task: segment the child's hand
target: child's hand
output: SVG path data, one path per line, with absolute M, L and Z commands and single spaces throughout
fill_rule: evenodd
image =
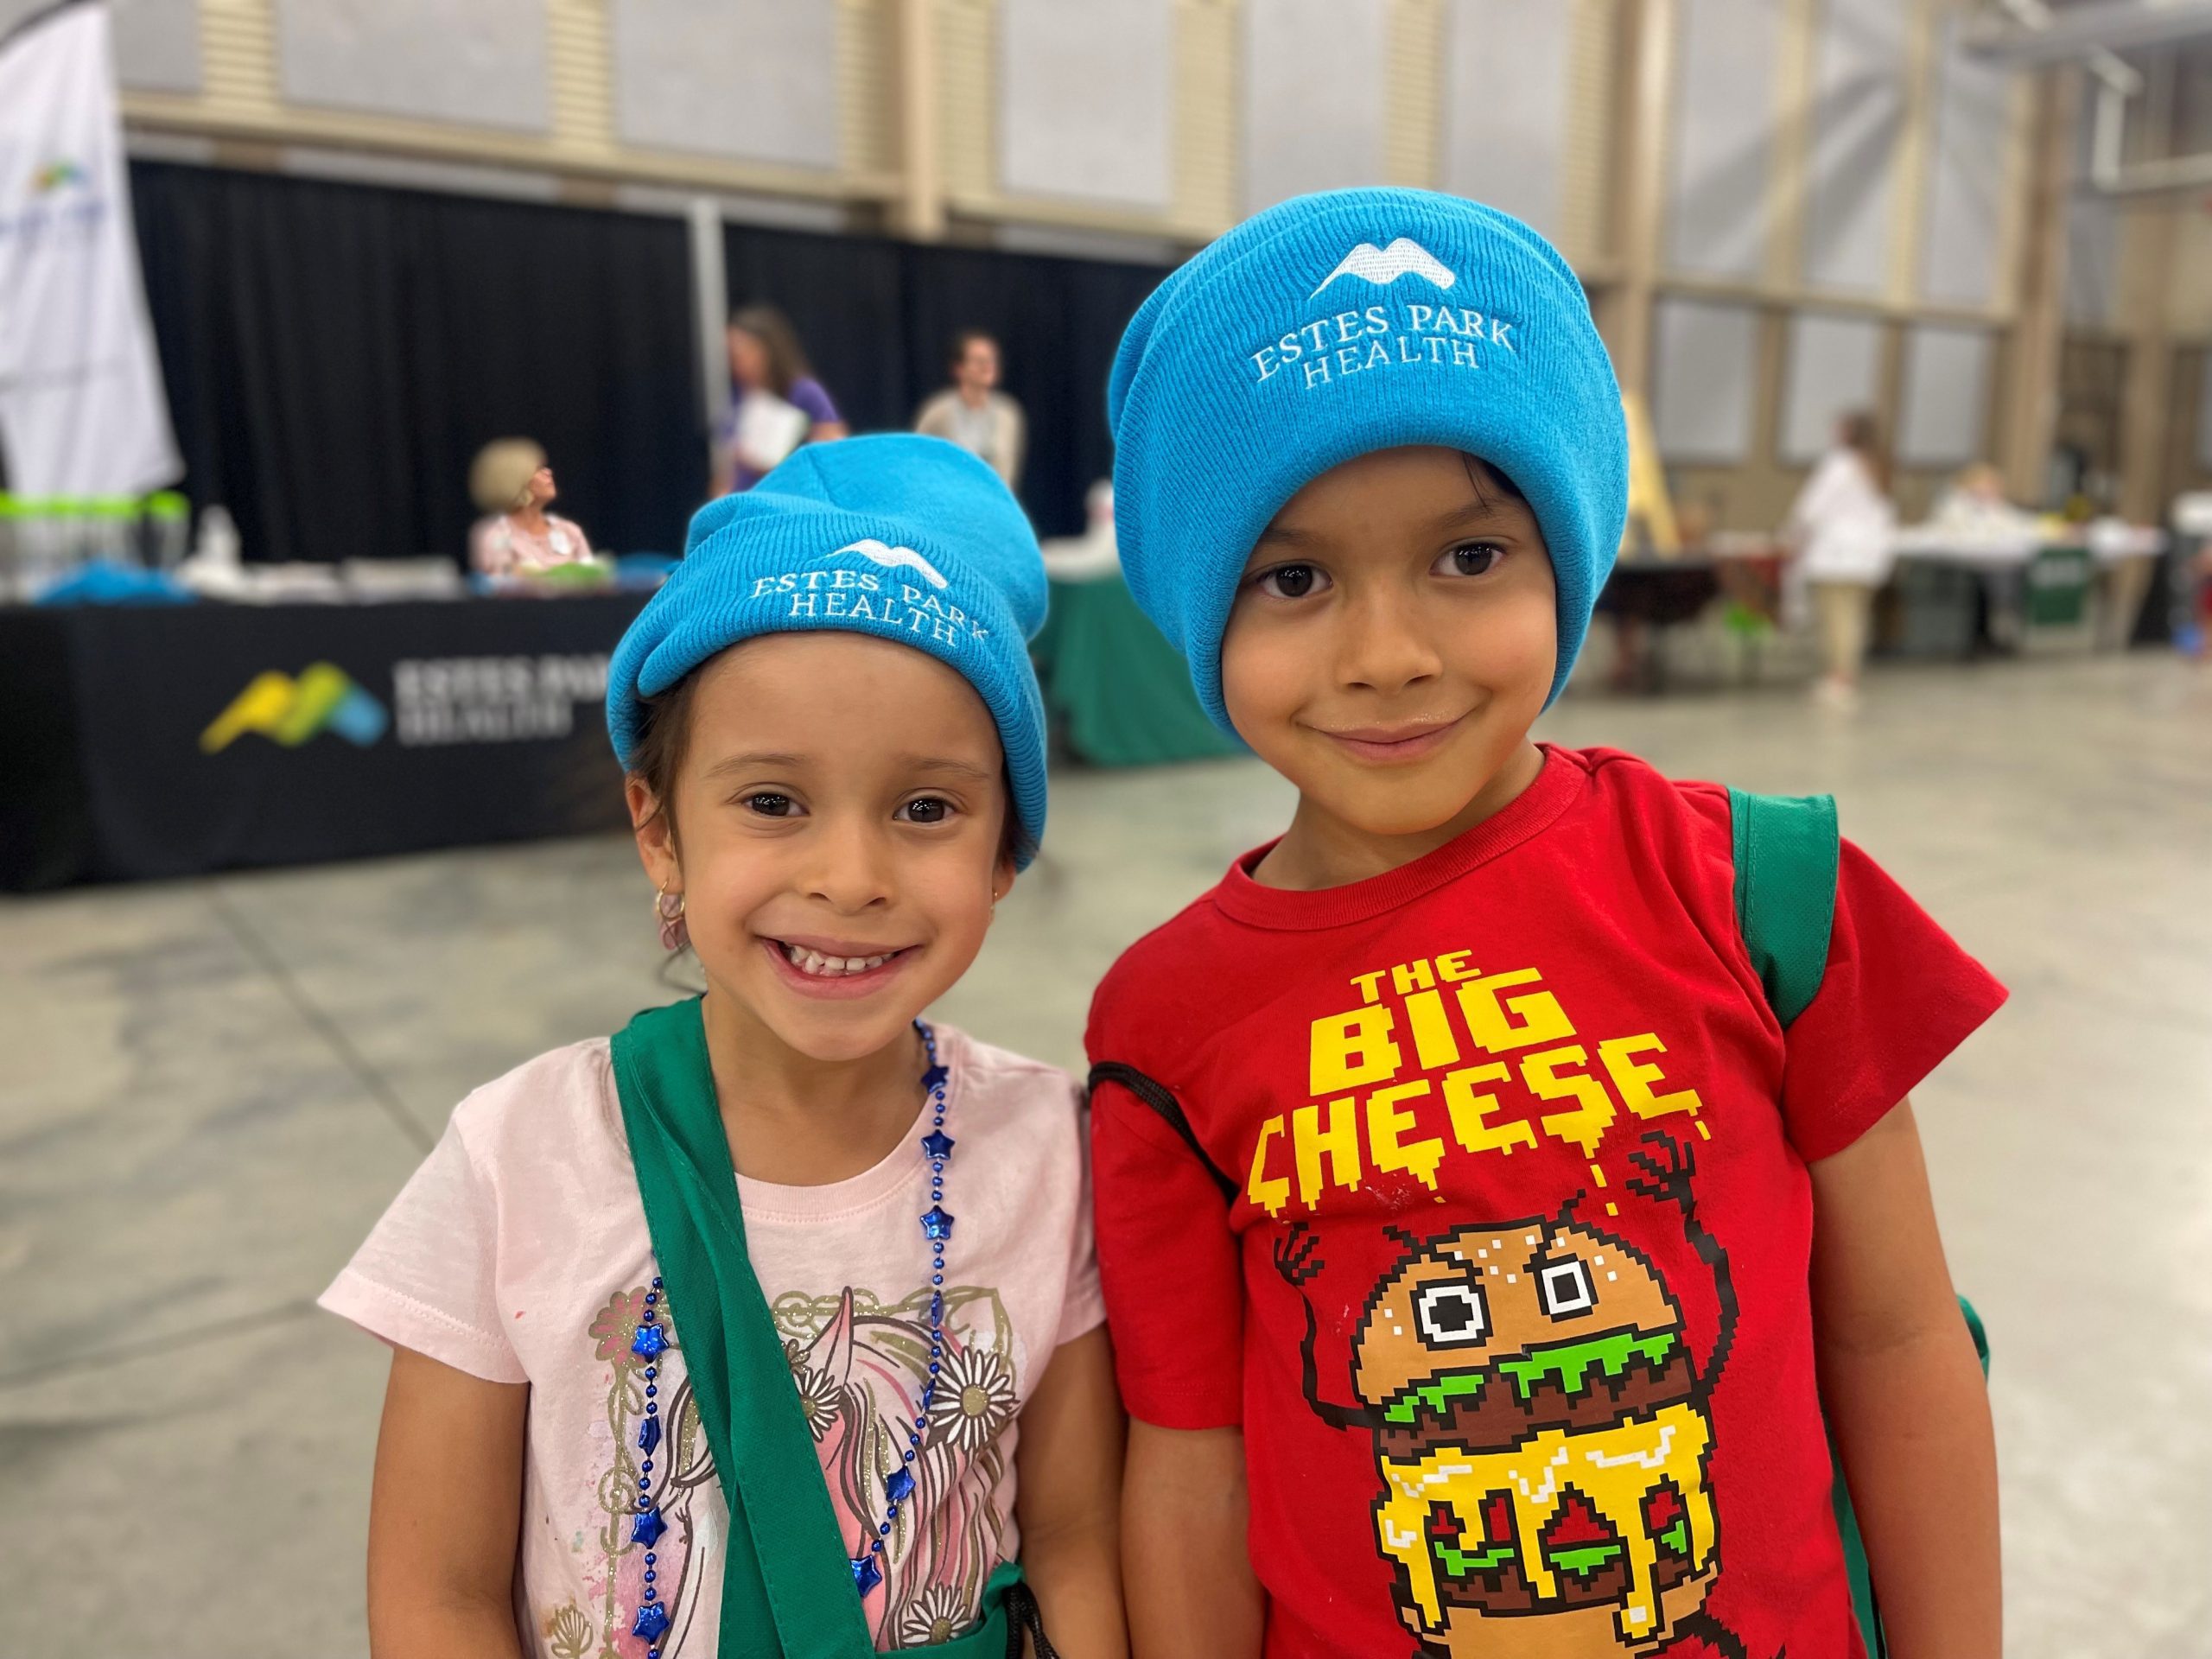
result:
M 1325 1264 L 1319 1256 L 1319 1238 L 1302 1223 L 1294 1223 L 1287 1231 L 1276 1239 L 1272 1248 L 1274 1262 L 1280 1275 L 1293 1287 L 1299 1287 L 1318 1275 Z
M 1630 1160 L 1641 1173 L 1627 1180 L 1630 1190 L 1656 1201 L 1674 1203 L 1686 1217 L 1694 1214 L 1696 1205 L 1693 1179 L 1696 1166 L 1692 1147 L 1656 1129 L 1644 1135 L 1640 1147 L 1629 1154 Z

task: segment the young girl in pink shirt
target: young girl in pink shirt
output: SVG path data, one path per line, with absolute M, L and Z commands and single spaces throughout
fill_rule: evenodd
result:
M 620 1033 L 543 1054 L 462 1102 L 435 1150 L 321 1301 L 394 1345 L 371 1516 L 368 1616 L 378 1652 L 679 1659 L 792 1653 L 841 1656 L 930 1643 L 998 1659 L 1027 1626 L 1040 1653 L 1123 1654 L 1116 1536 L 1122 1432 L 1093 1256 L 1077 1087 L 1070 1077 L 921 1018 L 981 949 L 994 907 L 1033 851 L 1046 811 L 1042 710 L 1023 643 L 1043 618 L 1046 581 L 1027 522 L 987 467 L 946 442 L 903 435 L 806 448 L 750 493 L 714 503 L 693 522 L 685 561 L 626 634 L 610 666 L 609 719 L 664 944 L 694 948 L 709 984 L 703 997 L 639 1015 Z

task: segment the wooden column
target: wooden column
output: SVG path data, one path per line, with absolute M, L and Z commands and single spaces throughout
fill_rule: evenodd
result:
M 1788 292 L 1801 289 L 1804 282 L 1806 230 L 1808 213 L 1816 54 L 1819 43 L 1818 18 L 1814 0 L 1783 0 L 1775 83 L 1770 89 L 1773 125 L 1764 200 L 1767 234 L 1763 278 L 1769 289 Z
M 895 210 L 899 233 L 916 241 L 937 241 L 944 238 L 946 223 L 945 192 L 940 141 L 939 77 L 935 0 L 895 0 L 899 73 L 900 183 Z
M 1624 105 L 1613 133 L 1611 245 L 1618 277 L 1600 292 L 1596 315 L 1623 390 L 1649 400 L 1654 300 L 1660 268 L 1678 17 L 1675 0 L 1623 0 L 1619 44 Z
M 2073 151 L 2082 92 L 2080 72 L 2069 69 L 2044 72 L 2034 88 L 2026 213 L 2017 275 L 2017 315 L 2011 332 L 2008 392 L 1999 418 L 1997 450 L 2013 499 L 2033 504 L 2042 501 L 2057 414 L 2059 370 L 2064 327 L 2067 208 L 2073 181 Z
M 1889 264 L 1885 283 L 1885 295 L 1893 304 L 1908 308 L 1917 299 L 1928 200 L 1931 186 L 1938 107 L 1940 0 L 1915 0 L 1907 23 L 1904 110 L 1895 156 Z
M 2184 202 L 2158 199 L 2138 202 L 2125 217 L 2117 321 L 2129 344 L 2121 395 L 2120 474 L 2116 507 L 2120 515 L 2138 522 L 2163 522 L 2167 512 L 2166 429 L 2174 368 L 2171 271 L 2179 251 L 2179 214 L 2190 207 Z M 2153 62 L 2136 114 L 2137 147 L 2155 157 L 2174 150 L 2175 72 L 2171 58 Z

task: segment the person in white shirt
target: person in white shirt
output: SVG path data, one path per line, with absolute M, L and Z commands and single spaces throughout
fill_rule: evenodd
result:
M 948 440 L 977 455 L 993 467 L 1010 490 L 1018 490 L 1026 448 L 1026 417 L 1019 402 L 996 389 L 1001 375 L 1001 350 L 994 336 L 971 328 L 955 337 L 949 364 L 954 384 L 929 399 L 916 415 L 916 432 Z
M 1874 416 L 1856 410 L 1838 420 L 1834 444 L 1815 467 L 1791 508 L 1783 535 L 1794 550 L 1799 574 L 1810 588 L 1822 647 L 1824 672 L 1815 692 L 1823 702 L 1843 709 L 1855 702 L 1874 594 L 1887 579 L 1894 561 L 1895 511 L 1888 493 L 1888 467 Z

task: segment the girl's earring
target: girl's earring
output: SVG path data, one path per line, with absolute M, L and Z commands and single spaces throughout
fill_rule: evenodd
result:
M 660 943 L 664 951 L 674 952 L 689 944 L 688 925 L 685 918 L 685 895 L 663 888 L 657 893 L 654 907 Z

